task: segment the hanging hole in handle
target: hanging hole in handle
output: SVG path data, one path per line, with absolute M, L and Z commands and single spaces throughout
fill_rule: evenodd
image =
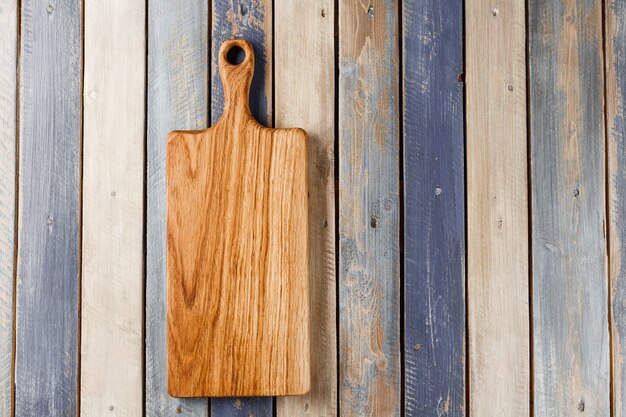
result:
M 228 62 L 232 65 L 238 65 L 242 63 L 245 59 L 246 58 L 246 54 L 244 50 L 240 47 L 236 45 L 229 49 L 226 55 L 226 58 Z

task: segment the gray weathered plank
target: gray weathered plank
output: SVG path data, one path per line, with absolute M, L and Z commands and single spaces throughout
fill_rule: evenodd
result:
M 530 376 L 529 255 L 526 69 L 525 6 L 524 1 L 508 1 L 495 3 L 490 0 L 469 0 L 465 3 L 466 125 L 467 218 L 467 299 L 469 390 L 468 415 L 475 417 L 528 417 L 530 413 Z
M 404 298 L 405 410 L 407 416 L 435 415 L 439 413 L 451 417 L 465 416 L 465 239 L 464 126 L 463 83 L 458 79 L 463 70 L 463 1 L 428 0 L 419 2 L 405 1 L 402 6 L 404 176 L 404 251 L 405 257 Z
M 272 19 L 272 0 L 212 0 L 212 32 L 211 91 L 211 119 L 214 124 L 219 118 L 223 110 L 224 100 L 223 88 L 218 71 L 218 54 L 221 44 L 226 40 L 232 38 L 245 38 L 253 45 L 255 56 L 255 68 L 250 93 L 250 108 L 253 115 L 260 123 L 266 126 L 271 126 L 272 120 Z M 271 396 L 261 398 L 242 398 L 238 399 L 224 398 L 211 399 L 211 417 L 233 417 L 254 415 L 256 417 L 271 417 L 273 413 L 273 402 Z
M 167 133 L 176 129 L 202 129 L 207 127 L 208 117 L 208 2 L 191 2 L 184 0 L 151 0 L 148 4 L 148 38 L 147 181 L 146 328 L 146 373 L 145 414 L 151 417 L 169 417 L 177 415 L 200 417 L 207 416 L 209 403 L 204 399 L 176 399 L 169 396 L 166 390 L 166 330 L 165 289 L 166 281 L 165 170 L 165 141 Z
M 603 104 L 602 4 L 600 0 L 531 0 L 529 4 L 530 44 L 529 52 L 531 153 L 532 169 L 532 238 L 534 357 L 534 415 L 538 417 L 553 417 L 579 415 L 604 417 L 610 415 L 608 307 L 607 302 L 607 251 L 605 235 L 605 146 Z
M 347 417 L 379 417 L 400 416 L 401 409 L 399 247 L 399 89 L 398 2 L 381 1 L 346 0 L 339 3 L 339 186 L 339 321 L 340 415 Z
M 20 144 L 18 252 L 16 301 L 15 416 L 68 416 L 76 413 L 77 403 L 78 301 L 79 283 L 81 111 L 81 49 L 82 7 L 80 1 L 64 0 L 49 2 L 23 0 L 21 14 L 20 101 L 19 132 Z
M 610 255 L 609 253 L 611 326 L 613 373 L 612 401 L 614 417 L 626 417 L 626 256 L 623 252 L 625 245 L 621 242 L 626 242 L 626 183 L 626 126 L 625 122 L 626 94 L 626 2 L 619 0 L 609 0 L 605 6 L 606 60 L 606 92 L 608 170 L 609 179 L 608 184 Z
M 275 0 L 275 114 L 277 127 L 301 127 L 307 132 L 308 140 L 309 194 L 309 255 L 311 358 L 311 391 L 305 396 L 277 398 L 277 417 L 337 417 L 337 335 L 336 320 L 335 211 L 334 156 L 335 128 L 334 25 L 334 0 L 317 0 L 306 2 L 295 2 L 291 0 Z
M 18 15 L 17 0 L 7 0 L 0 7 L 0 191 L 0 417 L 11 417 L 12 380 L 13 322 L 14 260 L 15 219 L 16 191 L 15 185 L 16 177 L 16 83 L 17 19 Z

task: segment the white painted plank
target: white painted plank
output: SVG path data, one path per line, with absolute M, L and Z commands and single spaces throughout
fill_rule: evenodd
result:
M 85 7 L 85 40 L 83 170 L 83 217 L 81 363 L 81 415 L 86 417 L 110 415 L 141 416 L 143 408 L 143 323 L 143 216 L 145 57 L 145 0 L 111 0 L 106 2 L 86 2 Z

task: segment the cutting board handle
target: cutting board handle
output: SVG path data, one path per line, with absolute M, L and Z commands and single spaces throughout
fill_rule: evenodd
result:
M 249 106 L 249 99 L 250 87 L 254 71 L 254 67 L 255 61 L 253 48 L 249 42 L 243 39 L 231 39 L 222 43 L 219 53 L 219 70 L 224 89 L 224 111 L 221 119 L 226 119 L 230 116 L 242 115 L 251 117 Z M 232 64 L 228 59 L 228 53 L 234 48 L 241 48 L 246 56 L 240 64 Z

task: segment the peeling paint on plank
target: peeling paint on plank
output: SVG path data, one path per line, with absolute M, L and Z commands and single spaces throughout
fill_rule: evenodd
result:
M 442 2 L 429 0 L 418 3 L 408 1 L 403 3 L 402 14 L 403 41 L 404 193 L 405 316 L 405 416 L 433 415 L 461 417 L 465 415 L 465 233 L 464 124 L 463 85 L 457 78 L 463 70 L 463 2 L 459 0 Z

